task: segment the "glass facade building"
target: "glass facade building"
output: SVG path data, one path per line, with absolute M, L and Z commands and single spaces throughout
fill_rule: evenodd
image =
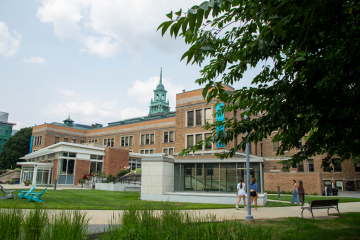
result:
M 8 120 L 8 113 L 2 112 L 0 112 L 0 154 L 2 151 L 3 146 L 12 134 L 12 127 L 16 124 L 7 122 Z
M 185 191 L 208 192 L 212 192 L 235 193 L 238 183 L 242 177 L 245 183 L 247 177 L 246 172 L 246 164 L 243 162 L 234 163 L 175 163 L 174 168 L 174 191 Z M 252 162 L 250 165 L 250 181 L 254 178 L 256 178 L 257 185 L 260 193 L 263 192 L 262 185 L 263 178 L 262 175 L 262 163 L 258 162 Z

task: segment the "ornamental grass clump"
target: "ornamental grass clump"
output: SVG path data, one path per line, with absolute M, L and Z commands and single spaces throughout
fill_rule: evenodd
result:
M 23 209 L 13 208 L 11 209 L 0 209 L 0 239 L 5 240 L 9 240 L 18 239 L 20 235 L 21 231 L 21 224 L 23 216 Z
M 165 204 L 160 208 L 164 210 L 154 210 L 149 204 L 144 211 L 139 209 L 137 205 L 132 205 L 116 220 L 114 216 L 109 227 L 105 233 L 101 235 L 99 239 L 226 239 L 271 239 L 270 230 L 265 231 L 260 228 L 254 228 L 249 225 L 243 224 L 239 221 L 217 221 L 215 215 L 207 214 L 197 216 L 185 211 L 180 211 L 177 207 L 167 204 Z
M 35 209 L 29 211 L 25 216 L 23 220 L 22 227 L 25 238 L 26 239 L 40 239 L 45 228 L 48 225 L 49 219 L 47 211 L 45 209 L 41 208 L 37 205 Z

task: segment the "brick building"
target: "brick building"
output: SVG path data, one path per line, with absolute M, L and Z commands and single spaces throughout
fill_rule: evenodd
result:
M 70 116 L 61 123 L 48 123 L 36 126 L 33 129 L 31 154 L 24 157 L 27 161 L 35 159 L 31 156 L 37 151 L 53 145 L 66 142 L 79 145 L 100 144 L 105 160 L 107 155 L 111 155 L 114 162 L 124 158 L 132 158 L 121 154 L 127 153 L 136 157 L 142 154 L 165 154 L 174 156 L 174 191 L 234 192 L 240 178 L 246 179 L 245 168 L 245 152 L 239 152 L 231 159 L 220 160 L 215 157 L 214 153 L 226 151 L 237 144 L 242 136 L 226 145 L 215 144 L 205 145 L 196 152 L 182 157 L 176 155 L 184 149 L 192 147 L 195 143 L 208 137 L 210 133 L 202 128 L 206 122 L 212 122 L 226 118 L 236 117 L 240 118 L 240 112 L 227 113 L 223 116 L 213 116 L 216 111 L 215 100 L 207 104 L 202 95 L 202 89 L 190 91 L 184 91 L 176 95 L 176 111 L 170 111 L 169 102 L 166 97 L 166 91 L 160 75 L 160 81 L 154 92 L 154 98 L 150 100 L 149 115 L 110 123 L 105 127 L 100 124 L 93 124 L 89 126 L 75 123 Z M 292 149 L 286 152 L 284 156 L 275 156 L 279 144 L 271 142 L 271 137 L 260 142 L 250 144 L 251 178 L 256 177 L 260 191 L 269 190 L 275 191 L 279 185 L 281 190 L 290 191 L 292 187 L 292 179 L 303 180 L 305 186 L 308 193 L 322 193 L 325 184 L 332 184 L 339 187 L 343 186 L 345 191 L 345 181 L 354 181 L 356 188 L 360 183 L 360 166 L 355 166 L 349 161 L 334 166 L 334 170 L 330 173 L 321 168 L 322 156 L 317 156 L 299 164 L 296 169 L 283 170 L 282 165 L 276 162 L 290 158 L 299 149 Z M 100 170 L 107 174 L 111 173 L 116 174 L 123 166 L 125 162 L 117 163 L 104 162 Z M 90 163 L 83 163 L 79 161 L 76 166 L 81 165 L 80 175 L 91 170 Z M 61 161 L 53 162 L 53 172 L 61 165 Z M 77 169 L 76 167 L 74 181 L 68 184 L 77 184 Z M 230 86 L 224 85 L 225 90 L 234 91 Z M 131 161 L 125 163 L 131 165 Z

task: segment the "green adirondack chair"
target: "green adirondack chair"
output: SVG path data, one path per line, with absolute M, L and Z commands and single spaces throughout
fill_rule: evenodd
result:
M 47 189 L 46 187 L 41 193 L 37 193 L 33 192 L 34 193 L 29 193 L 29 197 L 27 202 L 30 202 L 31 200 L 37 202 L 44 202 L 43 198 L 42 200 L 41 197 L 46 191 Z
M 29 193 L 32 193 L 34 190 L 36 186 L 35 184 L 34 187 L 33 185 L 29 191 L 24 190 L 20 190 L 19 192 L 18 199 L 24 198 L 28 199 Z

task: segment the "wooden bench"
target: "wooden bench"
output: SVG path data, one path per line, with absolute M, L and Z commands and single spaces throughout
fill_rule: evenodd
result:
M 339 208 L 338 207 L 338 203 L 339 199 L 325 199 L 323 200 L 312 200 L 308 207 L 301 207 L 302 211 L 301 215 L 302 215 L 303 218 L 303 214 L 304 210 L 309 210 L 311 213 L 314 220 L 314 217 L 312 209 L 328 209 L 328 215 L 330 215 L 329 212 L 330 208 L 333 208 L 337 210 L 340 216 Z

